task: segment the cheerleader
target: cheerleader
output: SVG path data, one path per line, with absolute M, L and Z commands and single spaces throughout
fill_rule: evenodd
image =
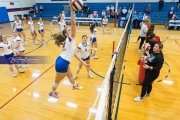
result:
M 82 37 L 82 41 L 83 42 L 79 43 L 78 47 L 78 51 L 80 54 L 81 59 L 87 63 L 85 64 L 89 64 L 90 66 L 90 45 L 88 41 L 87 43 L 87 37 L 88 39 L 87 35 L 83 35 Z M 77 70 L 76 75 L 75 73 L 74 78 L 77 78 L 78 74 L 79 73 L 81 68 L 82 68 L 83 64 L 82 62 L 79 62 L 79 68 Z M 93 76 L 89 73 L 90 69 L 86 68 L 87 72 L 87 76 L 90 78 L 93 78 Z
M 37 36 L 37 34 L 34 27 L 34 24 L 31 17 L 29 17 L 29 19 L 28 23 L 31 34 L 32 36 L 33 42 L 36 46 L 38 44 L 35 40 Z
M 93 57 L 94 59 L 98 59 L 97 55 L 96 57 L 97 46 L 97 42 L 96 35 L 97 29 L 95 27 L 95 23 L 93 23 L 90 27 L 90 46 L 91 44 L 90 50 L 91 54 Z M 92 54 L 92 49 L 94 45 L 94 53 Z
M 15 27 L 16 27 L 16 31 L 17 31 L 19 36 L 21 37 L 21 33 L 24 38 L 24 45 L 28 45 L 27 44 L 25 41 L 26 37 L 22 27 L 23 26 L 23 22 L 20 20 L 19 19 L 18 15 L 17 17 L 16 15 L 15 20 L 13 26 L 13 32 Z
M 66 28 L 66 24 L 64 19 L 62 18 L 64 17 L 60 17 L 60 20 L 58 24 L 60 33 L 62 33 L 62 31 Z
M 104 27 L 107 27 L 109 35 L 111 32 L 109 30 L 108 24 L 108 20 L 105 15 L 102 21 L 102 25 L 103 27 L 102 33 L 104 33 Z
M 18 51 L 18 55 L 17 53 L 16 56 L 25 56 L 24 51 L 25 53 L 25 48 L 23 46 L 21 39 L 18 35 L 17 32 L 13 32 L 13 37 L 14 35 L 13 39 L 14 49 Z M 23 68 L 28 67 L 27 63 L 23 63 L 26 65 L 22 65 Z M 21 62 L 21 64 L 22 64 L 22 63 Z
M 15 49 L 13 48 L 11 42 L 7 40 L 7 39 L 6 35 L 1 35 L 0 38 L 0 54 L 3 54 L 9 65 L 9 68 L 12 73 L 13 78 L 14 77 L 17 77 L 16 73 L 14 72 L 12 64 L 14 64 L 12 62 L 14 61 L 14 63 L 16 62 L 14 60 L 9 60 L 14 56 L 14 52 L 16 52 L 18 54 L 20 53 Z M 17 64 L 15 64 L 16 69 L 17 69 L 18 73 L 24 73 L 25 71 L 24 70 L 20 70 Z
M 38 31 L 41 36 L 42 44 L 42 46 L 46 46 L 46 44 L 44 42 L 44 30 L 43 23 L 41 18 L 39 18 L 38 27 Z

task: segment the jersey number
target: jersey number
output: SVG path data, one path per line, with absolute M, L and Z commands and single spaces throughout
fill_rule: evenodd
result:
M 12 46 L 8 46 L 8 49 L 12 48 L 10 47 Z

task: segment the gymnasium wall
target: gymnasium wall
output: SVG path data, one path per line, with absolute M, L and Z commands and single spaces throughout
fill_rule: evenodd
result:
M 60 1 L 56 0 L 58 1 L 44 0 L 35 0 L 37 4 L 38 3 L 61 3 L 59 2 L 64 3 L 62 2 L 66 3 L 68 3 L 63 1 L 65 0 L 58 0 Z M 153 2 L 157 2 L 160 0 L 117 0 L 120 2 L 150 2 L 148 1 Z M 92 2 L 96 2 L 100 3 L 102 1 L 103 3 L 106 2 L 116 2 L 116 0 L 89 0 L 84 1 L 88 3 Z M 163 0 L 166 2 L 175 2 L 176 1 L 177 3 L 178 0 Z
M 31 8 L 34 4 L 35 6 L 36 1 L 34 0 L 0 0 L 0 4 L 1 6 L 5 6 L 7 10 L 9 18 L 10 21 L 14 21 L 14 15 L 21 14 L 21 15 L 26 14 L 30 13 L 29 12 L 30 6 Z M 13 2 L 14 4 L 15 5 L 10 5 L 10 2 Z

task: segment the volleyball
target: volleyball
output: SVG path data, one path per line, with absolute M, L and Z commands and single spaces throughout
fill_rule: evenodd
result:
M 72 7 L 74 11 L 78 11 L 82 10 L 83 6 L 83 0 L 73 0 L 72 3 Z

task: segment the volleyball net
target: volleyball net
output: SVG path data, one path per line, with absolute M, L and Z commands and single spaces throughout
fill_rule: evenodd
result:
M 117 118 L 120 101 L 121 87 L 122 89 L 123 79 L 124 75 L 122 74 L 124 58 L 126 51 L 127 46 L 130 39 L 130 35 L 132 28 L 132 16 L 133 10 L 131 10 L 129 18 L 126 24 L 126 26 L 121 37 L 112 59 L 110 66 L 106 74 L 105 78 L 103 82 L 100 90 L 97 96 L 93 106 L 91 110 L 94 110 L 96 110 L 95 120 L 116 120 Z M 90 120 L 91 116 L 93 112 L 91 111 L 88 117 L 88 120 Z

